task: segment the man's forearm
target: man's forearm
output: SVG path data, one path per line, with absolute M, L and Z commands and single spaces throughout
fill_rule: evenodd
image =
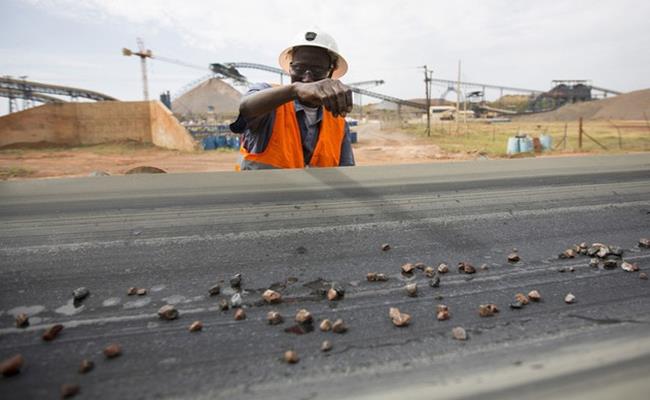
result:
M 255 118 L 268 113 L 274 110 L 281 105 L 293 100 L 297 97 L 296 96 L 293 84 L 290 84 L 259 91 L 259 92 L 244 97 L 241 102 L 239 111 L 241 116 L 248 119 Z

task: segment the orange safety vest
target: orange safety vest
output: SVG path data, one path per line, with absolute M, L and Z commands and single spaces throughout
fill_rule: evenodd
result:
M 240 152 L 245 160 L 266 164 L 278 168 L 304 168 L 305 164 L 303 153 L 301 135 L 295 111 L 294 102 L 290 101 L 278 107 L 275 111 L 275 119 L 271 136 L 265 150 L 260 153 L 249 153 L 241 143 Z M 323 108 L 323 114 L 317 142 L 309 166 L 313 167 L 334 167 L 339 166 L 340 154 L 345 132 L 345 120 L 341 117 L 335 117 L 327 109 Z

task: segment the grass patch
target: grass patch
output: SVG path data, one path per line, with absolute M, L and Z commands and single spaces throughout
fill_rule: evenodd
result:
M 21 167 L 13 167 L 0 167 L 0 180 L 6 180 L 11 178 L 28 177 L 34 175 L 36 171 L 29 169 Z
M 619 153 L 633 151 L 650 151 L 650 129 L 644 121 L 588 121 L 583 124 L 583 131 L 582 148 L 579 143 L 578 122 L 566 123 L 566 141 L 562 142 L 565 135 L 565 123 L 561 122 L 546 123 L 513 121 L 508 123 L 488 124 L 481 122 L 470 122 L 466 125 L 461 123 L 457 132 L 455 122 L 432 123 L 432 130 L 430 138 L 426 134 L 426 124 L 413 124 L 400 129 L 405 132 L 424 138 L 439 146 L 443 150 L 450 153 L 479 153 L 494 157 L 506 157 L 507 138 L 520 134 L 526 133 L 530 136 L 537 137 L 543 134 L 551 135 L 553 150 L 543 154 L 582 152 L 597 153 Z M 592 141 L 587 135 L 592 137 L 605 148 Z

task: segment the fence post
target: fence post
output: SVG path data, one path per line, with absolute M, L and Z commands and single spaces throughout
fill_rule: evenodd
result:
M 582 149 L 582 145 L 583 125 L 583 119 L 581 116 L 579 119 L 579 147 L 580 151 Z

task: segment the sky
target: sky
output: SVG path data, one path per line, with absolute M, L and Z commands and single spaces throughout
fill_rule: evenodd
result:
M 25 76 L 30 80 L 79 87 L 104 93 L 122 100 L 138 100 L 143 97 L 139 58 L 122 56 L 122 47 L 135 49 L 137 36 L 156 55 L 200 67 L 190 68 L 153 59 L 148 64 L 150 97 L 155 98 L 164 91 L 179 93 L 189 84 L 209 73 L 208 64 L 215 62 L 249 62 L 276 66 L 279 53 L 291 44 L 297 33 L 315 26 L 333 35 L 350 68 L 343 82 L 383 79 L 384 85 L 368 89 L 400 98 L 424 98 L 423 65 L 427 65 L 438 79 L 456 79 L 458 63 L 461 59 L 461 80 L 541 90 L 549 90 L 553 79 L 589 79 L 597 86 L 623 91 L 650 88 L 650 2 L 623 0 L 468 1 L 350 0 L 179 1 L 165 0 L 0 0 L 0 75 Z M 247 69 L 240 71 L 254 82 L 279 82 L 279 75 Z M 445 86 L 434 86 L 432 96 L 439 97 L 445 90 Z M 7 100 L 0 97 L 0 115 L 7 112 Z

